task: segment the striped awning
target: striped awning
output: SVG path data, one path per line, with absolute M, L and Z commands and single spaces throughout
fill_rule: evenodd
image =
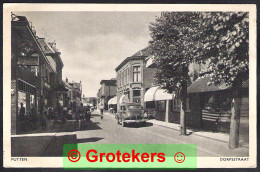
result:
M 167 91 L 157 86 L 158 87 L 152 87 L 146 91 L 145 95 L 144 96 L 144 100 L 145 102 L 152 101 L 168 100 L 171 100 L 173 98 L 173 94 L 171 94 L 167 93 Z
M 119 100 L 119 104 L 121 104 L 129 102 L 128 96 L 126 95 L 122 95 Z
M 116 96 L 112 98 L 108 101 L 108 105 L 115 104 L 117 104 L 117 96 Z

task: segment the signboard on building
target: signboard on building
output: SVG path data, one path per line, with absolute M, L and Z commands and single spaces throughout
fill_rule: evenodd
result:
M 29 66 L 39 66 L 39 57 L 31 57 L 25 56 L 21 56 L 16 59 L 18 59 L 17 63 L 18 65 Z

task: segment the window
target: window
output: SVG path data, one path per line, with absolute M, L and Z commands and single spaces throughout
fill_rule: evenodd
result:
M 121 86 L 121 81 L 120 83 L 121 80 L 119 72 L 118 74 L 117 78 L 118 76 L 117 82 L 118 80 L 118 86 Z
M 124 83 L 126 86 L 127 82 L 127 70 L 125 70 L 124 73 Z
M 127 77 L 126 75 L 127 80 L 126 78 L 127 82 L 128 85 L 129 81 L 129 68 L 127 68 L 127 75 L 126 73 Z
M 139 97 L 140 95 L 140 90 L 133 90 L 133 97 Z
M 124 85 L 125 84 L 124 71 L 122 71 L 122 85 Z
M 140 82 L 141 80 L 141 75 L 140 66 L 133 66 L 133 82 Z
M 150 102 L 146 102 L 146 106 L 147 110 L 149 108 L 155 108 L 155 101 L 148 101 Z
M 179 98 L 175 98 L 173 101 L 173 109 L 176 109 L 174 110 L 179 109 L 180 109 L 181 100 Z
M 120 75 L 122 76 L 120 76 L 121 78 L 121 86 L 123 86 L 123 73 L 122 71 Z
M 140 90 L 133 90 L 133 102 L 138 103 L 142 102 L 141 101 L 140 92 L 141 94 Z
M 133 110 L 141 109 L 141 106 L 137 105 L 132 105 L 128 107 L 128 109 Z
M 166 109 L 166 101 L 158 101 L 158 110 L 161 111 L 165 111 Z

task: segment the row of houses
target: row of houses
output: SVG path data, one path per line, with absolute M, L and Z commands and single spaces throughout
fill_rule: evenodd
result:
M 32 25 L 25 16 L 17 16 L 12 13 L 11 30 L 11 130 L 12 128 L 11 134 L 18 134 L 22 129 L 25 118 L 20 116 L 29 115 L 33 109 L 39 116 L 41 109 L 51 108 L 54 110 L 58 108 L 75 108 L 80 105 L 82 90 L 80 81 L 80 83 L 64 81 L 62 79 L 62 70 L 64 66 L 61 56 L 61 52 L 57 48 L 55 42 L 47 42 L 45 38 L 41 38 L 36 35 L 36 31 Z M 23 106 L 25 111 L 21 113 L 21 106 Z
M 107 104 L 106 107 L 112 107 L 120 110 L 120 105 L 125 102 L 133 102 L 140 103 L 147 112 L 154 114 L 156 119 L 168 123 L 180 123 L 180 100 L 177 95 L 177 93 L 169 94 L 158 85 L 154 85 L 154 75 L 156 66 L 153 62 L 153 58 L 150 53 L 150 48 L 148 47 L 139 51 L 133 55 L 123 60 L 116 68 L 116 85 L 112 87 L 115 91 L 113 95 L 109 94 L 109 96 L 103 99 L 101 98 L 103 95 L 107 95 L 107 92 L 102 92 L 107 85 L 103 85 L 100 90 L 98 95 L 104 102 L 100 101 L 102 105 Z M 188 89 L 188 96 L 186 104 L 186 124 L 188 128 L 199 130 L 204 130 L 214 132 L 220 132 L 229 133 L 230 126 L 231 112 L 232 90 L 224 84 L 216 85 L 209 85 L 207 84 L 210 80 L 207 69 L 208 69 L 208 63 L 204 64 L 198 64 L 194 63 L 189 66 L 190 83 Z M 242 102 L 240 120 L 240 127 L 239 131 L 240 137 L 240 141 L 247 145 L 249 140 L 249 105 L 248 94 L 249 80 L 242 82 Z

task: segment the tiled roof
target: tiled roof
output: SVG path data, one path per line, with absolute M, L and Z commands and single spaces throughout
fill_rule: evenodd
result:
M 188 87 L 187 92 L 190 93 L 207 92 L 219 91 L 231 88 L 232 87 L 228 86 L 224 83 L 222 83 L 218 85 L 213 84 L 209 85 L 208 86 L 208 82 L 210 82 L 210 76 L 205 76 L 197 79 Z M 242 88 L 248 88 L 249 84 L 248 80 L 242 82 Z
M 50 65 L 56 74 L 56 62 L 55 61 L 51 56 L 47 55 L 46 57 L 50 64 Z
M 229 87 L 224 84 L 226 83 L 221 84 L 217 86 L 214 84 L 209 85 L 206 83 L 210 82 L 210 76 L 205 76 L 197 79 L 188 87 L 187 92 L 189 93 L 206 92 L 218 91 L 223 90 L 228 88 Z
M 115 70 L 117 71 L 125 64 L 129 61 L 131 60 L 138 59 L 144 59 L 148 56 L 150 55 L 150 47 L 147 47 L 139 51 L 133 55 L 129 57 L 128 57 L 121 62 L 116 68 Z
M 51 48 L 51 46 L 50 45 L 46 43 L 45 38 L 38 38 L 38 40 L 37 40 L 40 46 L 44 53 L 45 54 L 52 54 L 56 52 Z
M 141 56 L 149 56 L 150 54 L 150 47 L 149 46 L 139 51 L 130 57 Z
M 101 80 L 100 84 L 102 85 L 103 83 L 107 86 L 116 86 L 116 83 L 117 81 L 113 79 L 114 80 Z

